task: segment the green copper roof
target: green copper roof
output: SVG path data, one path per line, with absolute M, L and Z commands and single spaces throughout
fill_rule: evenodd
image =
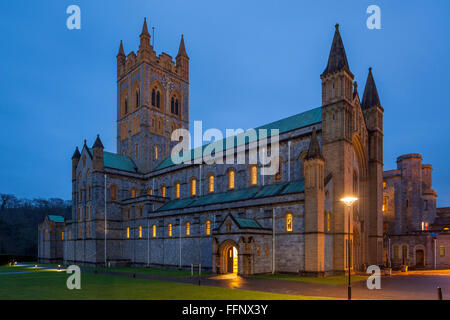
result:
M 57 223 L 62 223 L 64 222 L 64 218 L 63 216 L 53 215 L 48 215 L 49 220 L 53 221 Z
M 304 127 L 305 127 L 322 122 L 322 111 L 320 107 L 286 118 L 255 128 L 257 132 L 257 140 L 260 138 L 258 129 L 268 129 L 267 136 L 270 137 L 270 129 L 278 129 L 280 134 Z M 247 143 L 254 141 L 256 139 L 239 139 L 239 137 L 244 137 L 246 133 L 227 138 L 228 139 L 234 139 L 234 146 L 241 145 L 244 141 Z M 191 150 L 191 154 L 189 159 L 195 159 L 202 155 L 204 149 L 209 145 L 205 145 Z M 170 156 L 161 162 L 153 171 L 160 170 L 174 165 Z M 211 143 L 216 145 L 215 151 L 218 152 L 226 149 L 226 139 L 225 139 Z
M 294 193 L 300 193 L 304 191 L 304 184 L 303 180 L 296 181 L 273 184 L 262 187 L 258 186 L 219 193 L 213 193 L 198 197 L 193 197 L 182 199 L 175 199 L 170 201 L 158 209 L 157 211 L 163 211 L 210 205 L 245 200 L 256 199 L 270 196 L 283 195 Z
M 256 220 L 247 218 L 235 218 L 235 219 L 238 224 L 240 228 L 247 229 L 262 229 L 262 227 Z
M 126 171 L 133 172 L 137 172 L 137 167 L 133 161 L 132 159 L 127 156 L 122 155 L 104 151 L 103 153 L 104 163 L 104 167 Z M 90 153 L 93 154 L 93 149 L 89 148 Z

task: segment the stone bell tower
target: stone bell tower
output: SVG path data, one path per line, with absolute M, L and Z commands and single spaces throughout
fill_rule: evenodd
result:
M 137 55 L 132 51 L 126 56 L 122 41 L 120 42 L 119 51 L 117 55 L 117 153 L 129 156 L 134 160 L 140 172 L 144 173 L 153 170 L 163 159 L 171 154 L 171 148 L 176 142 L 171 142 L 171 135 L 174 130 L 180 128 L 188 129 L 189 121 L 189 58 L 186 52 L 184 39 L 182 35 L 175 63 L 170 55 L 163 53 L 157 55 L 151 43 L 151 36 L 148 30 L 147 23 L 145 18 L 140 37 L 140 43 Z

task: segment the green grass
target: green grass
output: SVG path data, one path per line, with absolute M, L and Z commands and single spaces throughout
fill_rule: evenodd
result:
M 82 269 L 87 270 L 109 271 L 114 272 L 142 274 L 158 276 L 177 277 L 191 277 L 191 270 L 166 269 L 152 268 L 128 267 L 113 267 L 109 268 L 99 267 L 81 267 Z M 212 274 L 209 272 L 202 272 L 202 275 L 207 275 Z M 198 276 L 198 270 L 194 271 L 194 276 Z
M 258 278 L 269 279 L 290 281 L 294 281 L 314 284 L 335 285 L 343 285 L 348 283 L 348 277 L 343 275 L 322 277 L 323 278 L 317 277 L 311 277 L 295 275 L 281 274 L 268 274 L 264 275 L 256 275 L 252 277 Z M 369 276 L 357 275 L 352 275 L 351 280 L 352 283 L 361 281 L 365 281 Z
M 314 297 L 286 295 L 244 290 L 192 285 L 179 283 L 150 280 L 100 274 L 82 273 L 81 278 L 81 290 L 69 290 L 66 286 L 66 281 L 69 275 L 64 272 L 43 272 L 41 273 L 33 273 L 0 275 L 0 300 L 17 299 L 45 300 L 50 299 L 64 300 L 77 299 L 122 299 L 131 300 L 135 299 L 180 300 L 186 299 L 201 300 L 215 300 L 219 299 L 234 300 L 254 299 L 269 300 L 294 300 L 319 299 Z

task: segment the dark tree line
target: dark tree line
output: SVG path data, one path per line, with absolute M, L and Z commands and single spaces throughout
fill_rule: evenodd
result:
M 57 198 L 44 199 L 40 198 L 34 199 L 20 199 L 13 195 L 9 194 L 0 194 L 0 254 L 7 254 L 25 256 L 37 256 L 37 250 L 38 224 L 42 223 L 46 215 L 50 214 L 63 216 L 68 220 L 71 215 L 71 201 L 67 201 Z

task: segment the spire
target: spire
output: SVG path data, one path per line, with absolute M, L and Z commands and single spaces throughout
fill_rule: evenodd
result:
M 358 94 L 357 86 L 358 87 L 356 80 L 353 85 L 354 88 L 353 93 L 353 98 L 355 98 Z
M 100 139 L 99 135 L 97 135 L 97 137 L 94 143 L 93 148 L 100 148 L 104 149 L 104 147 Z
M 344 69 L 347 69 L 349 72 L 349 67 L 344 47 L 342 39 L 339 30 L 339 24 L 335 24 L 335 32 L 330 52 L 327 66 L 322 75 L 323 75 Z
M 147 35 L 149 36 L 148 28 L 147 27 L 146 18 L 144 18 L 144 22 L 141 34 L 141 36 L 143 35 Z
M 124 52 L 122 40 L 120 42 L 119 51 L 117 56 L 125 56 L 125 53 Z
M 365 109 L 369 108 L 373 106 L 380 106 L 380 102 L 377 90 L 374 79 L 372 73 L 372 68 L 369 68 L 369 72 L 363 96 L 362 103 L 362 108 Z
M 306 160 L 318 158 L 323 159 L 323 157 L 320 146 L 317 136 L 316 132 L 316 128 L 314 126 L 313 130 L 312 135 L 310 142 L 309 147 L 307 154 L 305 158 Z
M 182 33 L 181 37 L 178 53 L 176 57 L 183 56 L 188 58 L 188 56 L 186 52 L 184 40 L 184 37 Z
M 81 155 L 77 146 L 76 149 L 71 159 L 80 159 Z

